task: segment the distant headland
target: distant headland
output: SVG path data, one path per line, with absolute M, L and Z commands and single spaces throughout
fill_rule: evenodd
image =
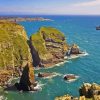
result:
M 29 21 L 54 21 L 52 20 L 47 18 L 39 17 L 31 17 L 33 18 L 29 17 L 8 17 L 4 16 L 6 17 L 0 17 L 0 21 L 5 21 L 16 22 Z

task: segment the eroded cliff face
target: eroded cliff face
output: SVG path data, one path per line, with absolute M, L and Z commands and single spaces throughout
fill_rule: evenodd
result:
M 34 68 L 32 64 L 33 63 L 28 62 L 28 64 L 24 67 L 21 78 L 20 77 L 20 82 L 15 84 L 16 88 L 19 90 L 27 91 L 31 91 L 34 90 L 35 84 L 35 79 L 34 72 Z
M 68 45 L 67 44 L 63 33 L 62 33 L 58 30 L 54 28 L 50 27 L 41 27 L 37 33 L 32 35 L 30 39 L 31 43 L 31 48 L 34 48 L 37 53 L 38 57 L 39 55 L 38 60 L 38 64 L 37 62 L 36 66 L 41 65 L 39 66 L 44 65 L 46 67 L 51 66 L 59 62 L 63 61 L 65 54 L 68 49 Z M 32 61 L 35 62 L 35 60 Z
M 28 62 L 32 62 L 32 58 L 31 56 L 30 49 L 27 42 L 28 40 L 28 38 L 24 29 L 21 25 L 14 23 L 8 22 L 4 21 L 6 22 L 0 22 L 0 78 L 1 76 L 0 80 L 1 79 L 0 81 L 1 81 L 6 78 L 3 78 L 2 80 L 2 77 L 10 76 L 10 75 L 18 75 L 16 74 L 18 71 L 19 66 L 20 68 L 25 67 Z M 5 81 L 6 83 L 9 78 L 7 78 L 7 79 L 2 82 L 4 83 L 0 82 L 0 86 L 1 85 L 4 84 Z M 7 74 L 11 74 L 9 75 Z

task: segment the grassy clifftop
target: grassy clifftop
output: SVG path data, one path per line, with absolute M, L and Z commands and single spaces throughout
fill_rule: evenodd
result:
M 22 26 L 15 23 L 7 22 L 0 22 L 0 68 L 7 69 L 8 67 L 8 69 L 13 67 L 16 66 L 16 67 L 19 66 L 23 66 L 25 65 L 27 61 L 31 59 L 31 56 L 27 42 L 28 39 L 25 31 L 23 27 Z
M 50 63 L 54 62 L 52 61 L 53 57 L 54 59 L 58 57 L 55 57 L 56 55 L 59 56 L 64 56 L 64 47 L 67 48 L 67 45 L 65 41 L 65 37 L 63 33 L 56 29 L 51 27 L 41 27 L 37 33 L 33 34 L 32 35 L 30 39 L 31 39 L 31 43 L 33 47 L 34 46 L 35 49 L 38 53 L 41 60 L 42 61 L 44 61 L 48 63 L 47 61 L 49 60 L 49 64 Z M 62 54 L 61 55 L 57 55 L 57 52 L 58 53 Z M 60 60 L 61 57 L 59 57 Z M 57 59 L 56 60 L 57 62 Z

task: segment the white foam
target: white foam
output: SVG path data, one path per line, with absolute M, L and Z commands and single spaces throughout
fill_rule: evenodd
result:
M 78 79 L 70 79 L 72 80 L 67 80 L 67 83 L 70 83 L 76 81 Z
M 55 66 L 59 66 L 65 64 L 63 63 L 70 62 L 65 60 L 64 61 L 57 64 L 55 64 Z
M 42 91 L 43 86 L 47 84 L 44 84 L 38 83 L 37 86 L 34 87 L 34 90 L 36 91 L 31 91 L 28 92 L 35 93 L 33 92 L 37 91 Z
M 81 54 L 75 54 L 77 55 L 73 54 L 69 56 L 65 56 L 65 59 L 70 59 L 68 60 L 73 59 L 74 59 L 85 56 L 89 55 L 86 51 Z
M 58 63 L 50 67 L 46 67 L 42 68 L 38 67 L 39 68 L 35 68 L 35 70 L 46 69 L 53 68 L 57 66 L 60 66 L 67 62 L 70 62 L 67 60 L 74 59 L 85 56 L 89 55 L 86 51 L 81 54 L 74 55 L 74 54 L 69 56 L 65 56 L 64 59 L 64 61 Z
M 58 63 L 49 67 L 45 67 L 39 68 L 41 67 L 35 68 L 35 70 L 46 69 L 54 68 L 54 67 L 63 65 L 65 63 L 70 61 L 65 60 L 63 61 Z
M 0 100 L 7 100 L 7 98 L 3 96 L 0 96 Z
M 34 87 L 34 90 L 39 91 L 43 90 L 42 89 L 41 85 L 40 84 L 36 84 L 38 85 Z

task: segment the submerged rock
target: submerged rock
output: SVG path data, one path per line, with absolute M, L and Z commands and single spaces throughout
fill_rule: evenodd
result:
M 68 74 L 64 75 L 64 80 L 68 80 L 69 81 L 77 78 L 77 76 L 73 74 Z
M 38 77 L 42 78 L 43 76 L 44 78 L 49 77 L 54 75 L 56 74 L 50 73 L 38 73 Z

